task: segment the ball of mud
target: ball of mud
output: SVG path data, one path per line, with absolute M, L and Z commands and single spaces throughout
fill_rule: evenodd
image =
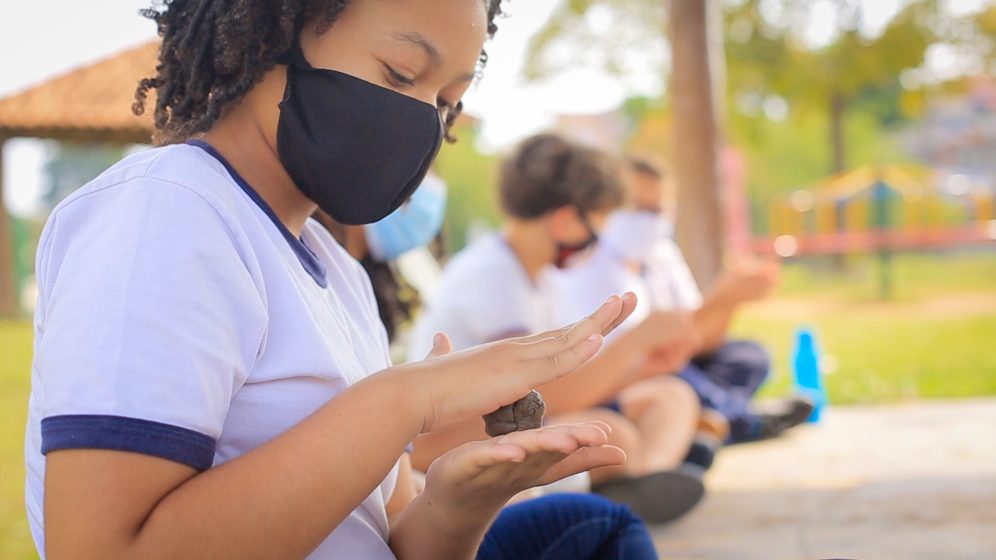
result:
M 504 406 L 493 412 L 484 416 L 486 434 L 492 437 L 498 437 L 513 432 L 537 428 L 541 426 L 546 408 L 546 404 L 538 391 L 534 390 L 524 397 L 512 404 Z

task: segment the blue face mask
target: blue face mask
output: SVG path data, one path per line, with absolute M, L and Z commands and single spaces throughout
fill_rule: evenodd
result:
M 434 174 L 428 174 L 408 202 L 380 221 L 365 226 L 366 237 L 371 255 L 378 260 L 390 261 L 413 249 L 428 245 L 441 229 L 445 213 L 446 199 L 446 184 Z

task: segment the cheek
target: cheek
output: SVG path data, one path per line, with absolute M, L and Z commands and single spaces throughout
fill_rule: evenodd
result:
M 554 230 L 554 237 L 558 242 L 572 245 L 586 241 L 589 237 L 589 233 L 581 224 L 574 221 L 565 221 L 561 223 L 559 228 Z

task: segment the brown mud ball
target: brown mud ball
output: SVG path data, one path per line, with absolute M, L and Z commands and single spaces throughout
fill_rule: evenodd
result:
M 492 437 L 502 436 L 512 432 L 538 428 L 542 425 L 546 405 L 539 391 L 534 390 L 511 405 L 506 405 L 491 413 L 484 416 L 486 434 Z

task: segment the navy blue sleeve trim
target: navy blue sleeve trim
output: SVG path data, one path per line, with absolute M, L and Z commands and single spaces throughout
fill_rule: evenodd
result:
M 42 419 L 41 425 L 43 454 L 62 449 L 102 449 L 134 452 L 163 458 L 187 465 L 202 471 L 212 467 L 216 441 L 209 436 L 181 427 L 140 419 L 108 415 L 61 415 Z

